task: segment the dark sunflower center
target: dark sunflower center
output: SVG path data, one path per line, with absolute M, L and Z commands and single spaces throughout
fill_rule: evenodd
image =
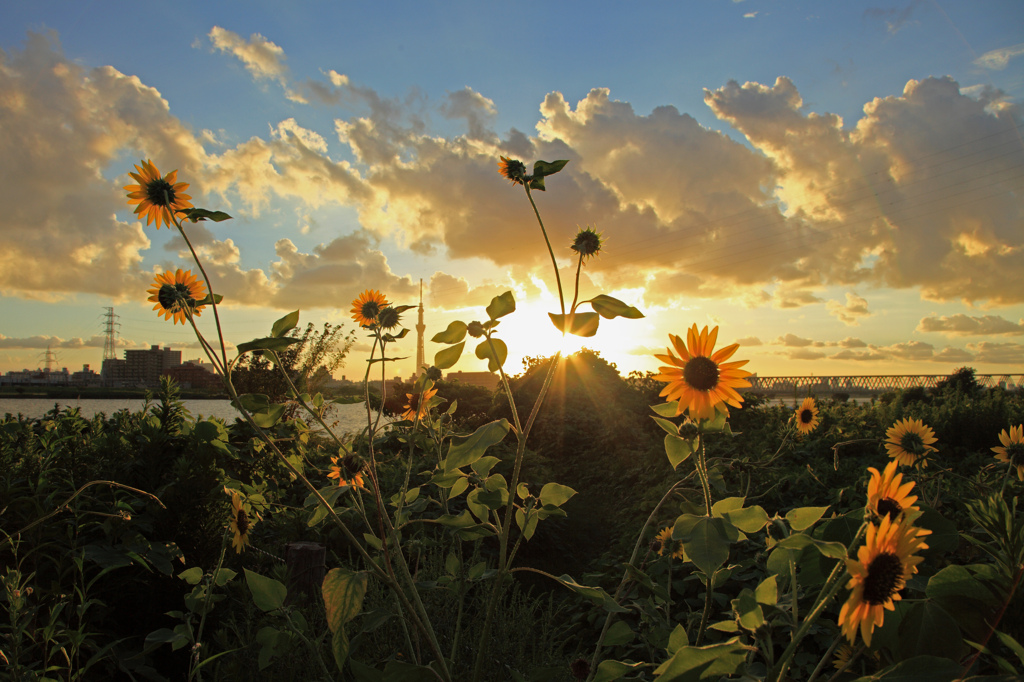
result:
M 803 409 L 800 413 L 799 418 L 801 423 L 805 424 L 809 424 L 813 421 L 814 417 L 814 413 L 809 409 Z
M 173 205 L 175 198 L 175 193 L 172 185 L 162 178 L 158 178 L 148 183 L 146 188 L 148 202 L 158 206 L 168 206 Z
M 400 316 L 394 308 L 389 306 L 380 310 L 377 316 L 377 321 L 380 326 L 385 329 L 391 329 L 398 325 L 400 318 Z
M 194 308 L 196 303 L 187 285 L 180 283 L 174 284 L 163 284 L 157 293 L 157 299 L 161 306 L 166 310 L 176 310 L 183 307 Z
M 863 599 L 871 605 L 880 605 L 889 601 L 894 593 L 902 587 L 903 579 L 903 563 L 896 554 L 886 552 L 880 554 L 873 559 L 868 567 L 868 574 L 864 581 Z
M 362 462 L 354 456 L 346 455 L 341 462 L 343 466 L 350 476 L 353 476 L 361 471 L 362 467 Z
M 367 301 L 361 306 L 360 313 L 363 318 L 369 320 L 375 320 L 380 311 L 380 305 L 375 301 Z
M 248 517 L 245 511 L 239 508 L 236 518 L 236 524 L 240 535 L 246 535 L 249 528 L 249 524 Z
M 707 357 L 701 356 L 697 356 L 692 358 L 688 361 L 683 369 L 683 379 L 694 389 L 702 391 L 709 391 L 717 386 L 719 375 L 718 365 Z
M 878 503 L 877 511 L 880 516 L 884 516 L 888 515 L 891 521 L 895 521 L 903 509 L 898 502 L 890 498 L 883 498 Z
M 924 444 L 923 440 L 919 434 L 910 432 L 903 435 L 900 440 L 900 444 L 901 448 L 910 453 L 924 453 Z

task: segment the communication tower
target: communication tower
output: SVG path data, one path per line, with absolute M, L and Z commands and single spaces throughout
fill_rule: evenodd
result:
M 417 333 L 417 344 L 416 367 L 414 372 L 414 376 L 418 377 L 423 373 L 425 364 L 424 333 L 425 329 L 423 300 L 422 293 L 422 278 L 420 281 L 418 320 L 416 327 Z
M 116 359 L 117 328 L 121 325 L 116 321 L 120 317 L 114 314 L 113 307 L 106 307 L 104 317 L 104 331 L 105 339 L 103 355 L 103 360 Z

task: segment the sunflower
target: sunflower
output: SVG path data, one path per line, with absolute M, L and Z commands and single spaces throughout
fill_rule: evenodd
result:
M 249 535 L 252 528 L 259 519 L 257 514 L 250 515 L 245 509 L 240 495 L 236 492 L 232 491 L 232 518 L 230 524 L 230 528 L 234 534 L 232 541 L 232 545 L 235 549 L 237 553 L 241 553 L 246 545 L 250 544 Z
M 927 465 L 927 457 L 932 453 L 937 452 L 937 448 L 932 446 L 937 440 L 932 429 L 924 424 L 921 420 L 909 419 L 904 419 L 897 422 L 886 431 L 887 440 L 885 446 L 890 457 L 905 466 L 913 466 L 919 462 L 922 467 Z
M 991 447 L 991 450 L 996 453 L 995 458 L 1000 461 L 1010 464 L 1011 468 L 1015 466 L 1020 480 L 1024 482 L 1024 425 L 1011 427 L 1008 433 L 1005 429 L 998 435 L 1002 446 Z
M 796 424 L 799 431 L 803 434 L 809 433 L 815 429 L 819 423 L 818 418 L 818 408 L 813 397 L 806 397 L 801 406 L 796 412 Z
M 685 557 L 685 552 L 681 543 L 675 543 L 672 538 L 673 530 L 671 526 L 661 530 L 655 538 L 654 544 L 658 547 L 657 551 L 659 556 L 663 556 L 668 548 L 675 546 L 671 553 L 671 557 L 682 561 Z
M 844 670 L 850 663 L 853 657 L 854 651 L 853 647 L 849 644 L 844 642 L 835 650 L 833 664 L 836 670 Z
M 570 248 L 577 253 L 584 262 L 590 258 L 599 255 L 603 244 L 602 234 L 589 226 L 578 231 Z
M 867 470 L 872 474 L 868 484 L 868 495 L 867 508 L 870 513 L 878 518 L 887 517 L 893 522 L 897 522 L 905 512 L 916 508 L 912 506 L 919 497 L 910 494 L 914 486 L 914 482 L 902 483 L 903 475 L 896 473 L 898 462 L 894 460 L 887 465 L 882 473 L 873 467 Z
M 192 275 L 191 270 L 183 271 L 179 269 L 172 273 L 168 271 L 154 278 L 154 288 L 147 290 L 151 294 L 148 300 L 157 304 L 152 308 L 168 320 L 173 318 L 175 324 L 180 323 L 185 325 L 188 317 L 198 317 L 205 306 L 197 305 L 197 301 L 205 299 L 206 293 L 205 285 Z
M 340 458 L 336 457 L 332 457 L 332 466 L 327 478 L 334 478 L 338 479 L 339 486 L 364 487 L 364 480 L 362 474 L 362 462 L 355 456 L 349 454 Z
M 352 301 L 352 319 L 364 327 L 371 327 L 376 323 L 377 317 L 381 310 L 388 305 L 388 302 L 383 294 L 376 290 L 371 290 L 367 289 L 357 298 Z
M 176 170 L 162 177 L 156 167 L 151 161 L 143 160 L 140 165 L 135 166 L 137 172 L 128 172 L 139 184 L 124 186 L 128 192 L 128 204 L 138 204 L 134 212 L 140 217 L 147 216 L 147 226 L 155 220 L 158 230 L 164 222 L 170 227 L 174 224 L 171 212 L 178 213 L 193 206 L 190 201 L 191 196 L 183 193 L 190 184 L 176 182 Z
M 420 393 L 407 394 L 407 403 L 404 407 L 405 411 L 401 418 L 408 421 L 415 421 L 424 419 L 428 413 L 430 399 L 437 393 L 437 389 L 431 389 L 423 392 L 421 397 Z
M 513 159 L 501 156 L 498 164 L 500 173 L 514 184 L 523 184 L 526 174 L 526 167 L 524 163 L 518 160 Z
M 857 559 L 845 559 L 850 577 L 848 585 L 851 592 L 839 615 L 838 624 L 850 643 L 854 642 L 858 629 L 866 645 L 870 646 L 873 628 L 883 624 L 885 610 L 894 610 L 894 602 L 902 599 L 898 591 L 903 589 L 908 578 L 917 572 L 917 565 L 924 559 L 914 553 L 928 547 L 921 538 L 932 531 L 918 528 L 904 522 L 893 522 L 889 516 L 884 516 L 878 526 L 869 523 L 866 534 L 866 542 L 858 551 Z
M 675 356 L 670 348 L 667 355 L 654 355 L 659 359 L 674 366 L 663 366 L 654 378 L 668 384 L 660 393 L 669 402 L 678 399 L 677 416 L 688 409 L 691 418 L 712 418 L 716 411 L 727 412 L 726 403 L 738 408 L 743 399 L 734 388 L 751 386 L 744 378 L 752 373 L 739 369 L 749 361 L 723 362 L 735 353 L 739 345 L 734 343 L 712 354 L 718 333 L 717 326 L 709 332 L 707 326 L 699 332 L 695 323 L 688 332 L 686 345 L 674 334 L 669 337 L 679 357 Z

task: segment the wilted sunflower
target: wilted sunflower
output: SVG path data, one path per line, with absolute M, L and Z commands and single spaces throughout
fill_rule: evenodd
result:
M 128 192 L 128 204 L 138 204 L 134 212 L 140 217 L 147 216 L 147 226 L 155 220 L 158 230 L 164 222 L 170 227 L 174 224 L 171 213 L 194 207 L 190 202 L 191 196 L 183 193 L 190 184 L 176 181 L 176 169 L 162 178 L 159 171 L 151 161 L 143 160 L 140 165 L 135 166 L 137 172 L 128 172 L 139 184 L 124 186 Z
M 996 453 L 995 458 L 1000 461 L 1007 463 L 1012 467 L 1016 467 L 1019 479 L 1024 482 L 1024 424 L 1009 428 L 1009 432 L 1002 430 L 999 436 L 1002 446 L 991 447 L 991 450 Z
M 409 421 L 423 420 L 426 416 L 428 412 L 428 407 L 430 399 L 436 395 L 438 389 L 431 389 L 423 392 L 421 397 L 420 393 L 407 394 L 407 403 L 404 407 L 405 411 L 402 415 L 402 419 Z
M 845 559 L 851 579 L 848 584 L 851 592 L 839 615 L 838 624 L 850 643 L 854 642 L 858 629 L 866 645 L 870 646 L 873 628 L 883 624 L 885 610 L 894 611 L 894 601 L 902 600 L 899 592 L 905 585 L 908 578 L 917 572 L 917 566 L 924 558 L 914 554 L 928 547 L 921 538 L 932 531 L 918 528 L 903 522 L 894 522 L 886 515 L 878 526 L 871 524 L 867 527 L 866 542 L 858 551 L 857 559 Z
M 904 419 L 897 422 L 886 431 L 887 440 L 885 446 L 890 457 L 905 466 L 914 466 L 920 459 L 922 467 L 927 465 L 927 457 L 930 453 L 937 452 L 937 448 L 932 446 L 937 440 L 932 429 L 924 424 L 921 420 L 909 419 Z
M 723 362 L 735 353 L 740 344 L 733 344 L 713 353 L 718 331 L 717 326 L 709 332 L 707 326 L 700 332 L 695 323 L 688 332 L 686 346 L 679 337 L 670 334 L 669 337 L 679 357 L 675 356 L 670 348 L 667 355 L 654 355 L 659 359 L 672 365 L 660 367 L 661 373 L 655 376 L 656 380 L 669 383 L 660 393 L 669 402 L 678 400 L 677 416 L 687 410 L 692 418 L 712 418 L 716 411 L 727 412 L 726 404 L 739 407 L 743 399 L 734 388 L 751 386 L 744 378 L 752 373 L 739 369 L 749 361 Z
M 498 164 L 500 173 L 514 184 L 523 184 L 526 176 L 526 167 L 524 163 L 518 160 L 513 159 L 501 156 Z
M 680 560 L 685 559 L 685 552 L 681 543 L 675 542 L 672 538 L 673 530 L 671 526 L 661 530 L 654 539 L 658 547 L 658 556 L 664 556 L 665 552 L 671 548 L 670 554 L 672 558 Z
M 340 457 L 332 457 L 332 466 L 327 478 L 334 478 L 338 479 L 339 486 L 364 487 L 364 480 L 362 474 L 362 463 L 358 458 L 350 454 Z
M 913 481 L 902 483 L 903 475 L 897 472 L 898 461 L 893 460 L 887 465 L 881 474 L 876 468 L 867 468 L 871 475 L 868 485 L 868 495 L 867 508 L 869 512 L 878 518 L 888 517 L 892 523 L 898 521 L 903 514 L 909 510 L 915 509 L 912 505 L 917 501 L 918 497 L 910 494 L 915 485 Z
M 205 299 L 206 293 L 205 285 L 192 275 L 191 270 L 183 271 L 179 269 L 172 273 L 168 271 L 154 278 L 154 288 L 147 290 L 151 294 L 148 300 L 157 304 L 152 308 L 166 319 L 173 319 L 175 323 L 186 324 L 188 315 L 199 317 L 204 305 L 197 305 L 197 301 Z
M 817 427 L 818 423 L 818 408 L 813 397 L 806 397 L 800 408 L 797 408 L 795 417 L 798 430 L 803 434 L 809 433 Z
M 245 509 L 240 495 L 236 492 L 231 492 L 232 500 L 232 518 L 230 524 L 230 528 L 234 534 L 232 541 L 232 545 L 235 549 L 237 553 L 241 553 L 246 545 L 250 545 L 249 536 L 250 532 L 253 526 L 259 520 L 259 516 L 255 514 L 250 515 Z
M 369 327 L 374 325 L 381 310 L 386 306 L 388 306 L 388 302 L 383 294 L 376 290 L 371 290 L 367 289 L 358 296 L 352 303 L 352 319 L 364 327 Z

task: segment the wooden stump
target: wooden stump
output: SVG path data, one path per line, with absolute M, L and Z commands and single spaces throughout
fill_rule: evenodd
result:
M 287 544 L 285 554 L 287 571 L 286 576 L 287 595 L 286 605 L 308 606 L 320 597 L 325 571 L 325 559 L 326 551 L 324 545 L 312 542 L 300 541 Z

